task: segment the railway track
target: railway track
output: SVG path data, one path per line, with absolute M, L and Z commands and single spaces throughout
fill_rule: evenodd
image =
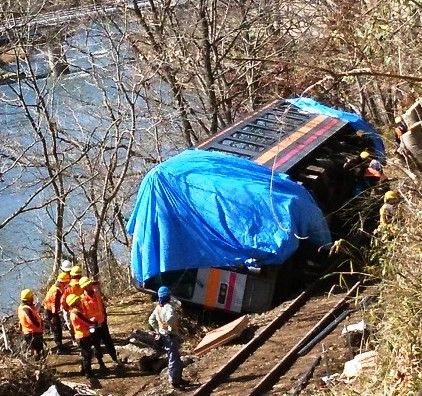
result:
M 314 287 L 303 292 L 281 312 L 279 316 L 271 322 L 225 364 L 221 367 L 204 383 L 192 394 L 196 396 L 211 395 L 230 395 L 237 394 L 258 396 L 270 391 L 280 380 L 281 376 L 289 371 L 299 357 L 305 355 L 313 346 L 312 342 L 317 342 L 324 337 L 350 312 L 348 308 L 349 302 L 356 294 L 360 284 L 358 281 L 347 293 L 329 296 L 329 298 L 312 296 Z

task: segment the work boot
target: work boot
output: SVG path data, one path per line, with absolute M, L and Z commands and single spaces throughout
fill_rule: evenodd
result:
M 108 368 L 102 360 L 101 360 L 97 363 L 99 363 L 99 369 L 102 373 L 106 373 L 108 372 Z
M 189 381 L 182 379 L 178 380 L 180 381 L 174 382 L 172 380 L 171 385 L 172 387 L 176 389 L 180 389 L 182 390 L 186 388 L 190 384 Z
M 113 367 L 118 368 L 123 368 L 124 366 L 123 362 L 117 359 L 115 360 L 113 360 Z

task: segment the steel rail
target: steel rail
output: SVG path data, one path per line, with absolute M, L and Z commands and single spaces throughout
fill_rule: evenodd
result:
M 249 394 L 249 396 L 259 396 L 270 390 L 275 383 L 277 383 L 283 373 L 292 366 L 299 356 L 298 353 L 318 332 L 322 326 L 326 327 L 330 322 L 334 314 L 344 307 L 352 295 L 362 283 L 359 280 L 338 303 L 318 321 L 318 323 L 294 346 L 290 350 L 271 370 L 252 390 Z
M 209 395 L 213 389 L 217 387 L 221 382 L 233 372 L 252 354 L 266 341 L 305 304 L 314 291 L 316 289 L 321 285 L 322 277 L 316 281 L 304 291 L 299 294 L 288 306 L 284 308 L 276 318 L 266 326 L 264 328 L 260 333 L 256 335 L 240 350 L 233 356 L 222 366 L 214 373 L 210 379 L 199 387 L 193 394 L 195 396 Z M 330 266 L 325 273 L 329 272 L 332 266 Z
M 217 386 L 227 377 L 258 348 L 279 328 L 297 312 L 297 310 L 305 304 L 315 286 L 312 287 L 304 291 L 284 309 L 282 311 L 278 317 L 277 317 L 264 328 L 262 332 L 256 335 L 239 351 L 226 363 L 206 382 L 197 389 L 192 395 L 198 396 L 209 395 L 213 389 Z

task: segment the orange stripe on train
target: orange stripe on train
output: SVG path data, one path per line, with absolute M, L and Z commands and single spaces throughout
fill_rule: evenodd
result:
M 208 307 L 215 307 L 216 305 L 216 301 L 218 289 L 220 278 L 220 270 L 212 268 L 210 268 L 207 283 L 207 289 L 205 295 L 204 301 L 204 305 Z
M 280 152 L 284 149 L 291 145 L 300 138 L 302 137 L 318 125 L 325 121 L 327 117 L 322 115 L 319 115 L 311 120 L 295 132 L 267 151 L 253 161 L 259 164 L 264 164 L 275 157 Z

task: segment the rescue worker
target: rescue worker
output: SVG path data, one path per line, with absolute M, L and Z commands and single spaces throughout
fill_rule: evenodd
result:
M 19 325 L 23 334 L 25 343 L 28 349 L 37 361 L 42 357 L 44 347 L 42 319 L 37 309 L 34 304 L 34 297 L 33 292 L 29 289 L 23 289 L 20 295 L 21 304 L 19 305 L 18 312 Z
M 50 325 L 50 327 L 56 347 L 56 353 L 61 354 L 67 352 L 62 342 L 63 338 L 62 331 L 62 325 L 60 315 L 61 309 L 61 297 L 70 280 L 70 276 L 67 272 L 63 272 L 58 275 L 57 281 L 49 289 L 44 300 L 43 304 L 45 311 L 45 319 Z
M 370 187 L 374 187 L 381 183 L 386 181 L 388 179 L 387 178 L 384 173 L 382 164 L 378 160 L 374 159 L 369 163 L 369 165 L 365 170 L 363 176 L 366 185 L 370 188 Z
M 365 170 L 367 169 L 372 159 L 372 155 L 366 149 L 358 155 L 354 157 L 347 160 L 343 167 L 344 171 L 348 171 L 354 183 L 353 192 L 353 196 L 357 196 L 364 192 L 367 188 L 366 181 L 364 177 Z
M 93 377 L 92 368 L 92 348 L 95 344 L 95 340 L 92 335 L 94 332 L 97 324 L 95 321 L 90 319 L 84 314 L 80 295 L 71 294 L 66 297 L 66 304 L 70 307 L 69 316 L 71 325 L 74 330 L 74 335 L 79 347 L 81 351 L 81 372 L 89 379 Z M 100 368 L 104 368 L 105 365 L 101 358 L 97 357 Z
M 366 150 L 364 150 L 358 155 L 352 158 L 349 158 L 343 166 L 344 169 L 350 171 L 357 177 L 361 177 L 361 176 L 366 168 L 369 164 L 372 159 L 372 157 L 370 153 Z
M 183 368 L 179 350 L 180 338 L 178 335 L 178 313 L 171 301 L 171 293 L 169 288 L 165 286 L 161 286 L 158 290 L 158 303 L 149 318 L 149 324 L 155 331 L 167 354 L 168 360 L 169 381 L 172 386 L 177 388 L 183 387 L 188 383 L 182 377 Z
M 398 203 L 399 197 L 396 191 L 390 191 L 385 192 L 384 199 L 384 203 L 380 209 L 380 223 L 379 228 L 388 228 L 392 230 L 392 223 L 393 219 L 396 209 L 396 204 Z
M 60 268 L 62 271 L 68 273 L 70 276 L 70 272 L 72 268 L 72 263 L 68 260 L 64 260 L 61 265 Z
M 63 317 L 67 327 L 69 330 L 73 345 L 77 346 L 76 345 L 76 341 L 74 337 L 73 331 L 69 317 L 69 313 L 70 309 L 66 301 L 68 295 L 73 294 L 78 295 L 76 296 L 81 296 L 83 292 L 79 285 L 79 280 L 82 275 L 82 271 L 80 267 L 76 265 L 72 267 L 70 271 L 70 275 L 71 279 L 68 285 L 63 292 L 61 299 L 61 304 L 63 312 Z
M 99 288 L 98 283 L 93 281 L 87 277 L 82 277 L 79 281 L 79 285 L 83 291 L 82 298 L 82 305 L 84 314 L 89 318 L 96 321 L 97 325 L 93 336 L 96 337 L 98 345 L 101 345 L 101 341 L 105 345 L 107 352 L 111 357 L 114 363 L 119 367 L 123 364 L 118 360 L 116 350 L 108 328 L 106 312 L 102 297 Z M 95 353 L 101 355 L 101 350 Z

